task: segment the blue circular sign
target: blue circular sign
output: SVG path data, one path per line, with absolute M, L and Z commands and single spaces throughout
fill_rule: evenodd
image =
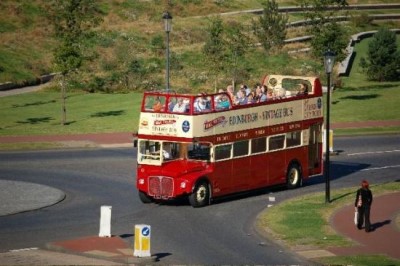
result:
M 143 227 L 141 232 L 143 236 L 149 236 L 150 234 L 150 228 L 146 226 L 147 227 Z
M 317 105 L 318 108 L 320 109 L 322 106 L 322 99 L 320 98 L 318 98 Z
M 186 121 L 183 121 L 182 125 L 182 129 L 186 134 L 190 129 L 190 125 L 189 121 L 185 120 Z

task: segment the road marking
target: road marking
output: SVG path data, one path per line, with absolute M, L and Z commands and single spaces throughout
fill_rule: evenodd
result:
M 358 153 L 354 153 L 346 154 L 349 156 L 366 155 L 367 154 L 378 154 L 387 153 L 400 152 L 400 150 L 393 150 L 391 151 L 380 151 L 366 152 Z
M 379 170 L 391 168 L 399 168 L 400 166 L 400 165 L 395 165 L 391 166 L 388 166 L 378 167 L 363 169 L 359 171 L 364 171 Z
M 34 247 L 30 248 L 26 248 L 20 249 L 10 250 L 10 252 L 19 252 L 26 251 L 37 250 L 40 248 Z

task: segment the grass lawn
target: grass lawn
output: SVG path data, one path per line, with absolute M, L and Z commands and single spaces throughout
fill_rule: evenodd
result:
M 356 54 L 351 71 L 350 76 L 341 78 L 344 87 L 335 90 L 332 95 L 331 100 L 332 104 L 331 113 L 333 122 L 367 121 L 370 120 L 394 120 L 400 118 L 400 107 L 397 102 L 400 102 L 400 82 L 376 82 L 368 81 L 360 66 L 360 59 L 366 56 L 368 45 L 372 38 L 368 38 L 355 45 L 355 52 Z M 400 50 L 400 36 L 397 37 Z
M 349 246 L 353 244 L 347 239 L 337 234 L 329 225 L 329 220 L 335 211 L 346 205 L 353 204 L 354 200 L 355 192 L 358 188 L 355 187 L 332 191 L 331 196 L 333 201 L 329 204 L 325 204 L 325 193 L 320 193 L 310 194 L 286 201 L 267 209 L 259 215 L 257 224 L 260 229 L 268 228 L 268 232 L 273 234 L 275 238 L 281 240 L 287 246 L 293 248 L 301 246 L 314 247 L 318 249 L 337 246 Z M 400 261 L 393 260 L 373 254 L 367 256 L 337 257 L 325 258 L 319 262 L 326 265 L 399 265 Z M 400 182 L 387 183 L 371 186 L 375 196 L 400 190 Z M 386 260 L 388 263 L 381 263 Z
M 141 94 L 137 93 L 121 94 L 107 94 L 69 93 L 67 101 L 67 125 L 61 126 L 61 107 L 60 94 L 55 92 L 36 92 L 0 98 L 0 115 L 2 118 L 2 122 L 0 126 L 0 135 L 28 135 L 67 134 L 109 132 L 133 132 L 137 127 L 139 114 L 138 112 L 141 100 Z

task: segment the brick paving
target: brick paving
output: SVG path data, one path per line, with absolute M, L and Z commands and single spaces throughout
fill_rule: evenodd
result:
M 393 193 L 381 196 L 375 197 L 371 209 L 371 219 L 372 231 L 368 233 L 363 230 L 358 230 L 353 221 L 354 213 L 354 206 L 350 205 L 343 208 L 333 215 L 331 222 L 332 227 L 340 234 L 354 241 L 354 246 L 348 247 L 341 247 L 329 248 L 328 251 L 336 255 L 359 255 L 384 254 L 390 257 L 400 260 L 400 229 L 397 223 L 400 209 L 400 192 Z

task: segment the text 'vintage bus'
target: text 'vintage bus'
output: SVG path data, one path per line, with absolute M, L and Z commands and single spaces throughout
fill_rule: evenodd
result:
M 265 102 L 235 105 L 228 93 L 192 95 L 169 92 L 144 92 L 137 136 L 137 177 L 136 184 L 141 201 L 145 203 L 187 196 L 192 207 L 199 207 L 209 204 L 213 198 L 234 193 L 281 184 L 286 184 L 289 189 L 300 186 L 303 181 L 314 175 L 320 174 L 322 170 L 322 129 L 323 125 L 322 92 L 320 80 L 315 77 L 268 75 L 261 83 L 274 92 L 276 97 L 269 96 Z

